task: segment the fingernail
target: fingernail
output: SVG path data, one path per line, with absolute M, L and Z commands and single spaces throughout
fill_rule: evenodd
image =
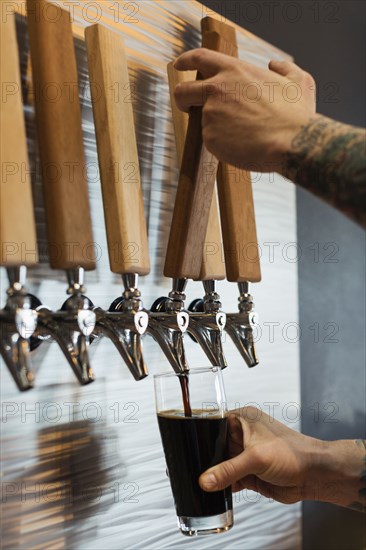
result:
M 217 482 L 215 475 L 213 473 L 209 473 L 202 476 L 201 479 L 202 484 L 205 488 L 210 489 L 214 488 L 216 486 Z

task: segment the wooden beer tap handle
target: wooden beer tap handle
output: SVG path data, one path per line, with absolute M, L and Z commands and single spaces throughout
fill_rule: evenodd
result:
M 84 154 L 81 113 L 78 90 L 78 76 L 71 21 L 69 13 L 58 6 L 42 0 L 27 0 L 28 22 L 33 80 L 35 92 L 36 118 L 42 170 L 43 190 L 45 205 L 50 263 L 52 268 L 65 270 L 80 267 L 90 270 L 95 268 L 95 257 L 88 195 L 87 170 Z
M 251 176 L 249 172 L 236 168 L 225 163 L 220 163 L 217 178 L 220 211 L 224 248 L 227 279 L 232 282 L 259 282 L 261 278 L 260 260 L 258 246 Z M 203 21 L 204 32 L 217 32 L 226 43 L 225 53 L 234 57 L 238 57 L 238 48 L 235 29 L 232 27 L 233 32 L 228 33 L 227 25 L 211 17 L 207 17 Z
M 205 238 L 203 257 L 201 269 L 198 279 L 202 281 L 207 280 L 221 280 L 225 278 L 225 266 L 222 251 L 221 233 L 217 201 L 217 196 L 216 189 L 214 189 L 207 230 Z M 170 92 L 172 115 L 175 137 L 178 161 L 178 166 L 181 166 L 188 124 L 188 115 L 179 109 L 176 104 L 174 96 L 174 90 L 176 85 L 183 82 L 195 80 L 196 76 L 196 71 L 179 71 L 173 68 L 174 63 L 169 63 L 167 68 Z
M 87 28 L 85 32 L 92 92 L 93 105 L 103 197 L 104 210 L 107 232 L 110 266 L 112 272 L 121 274 L 136 273 L 143 276 L 150 272 L 150 265 L 146 225 L 140 177 L 140 173 L 132 104 L 124 100 L 124 90 L 131 89 L 124 43 L 119 35 L 103 26 L 97 24 Z M 116 86 L 119 96 L 116 98 Z
M 0 189 L 0 265 L 7 268 L 23 265 L 29 266 L 37 263 L 38 259 L 36 233 L 27 148 L 25 125 L 23 110 L 21 82 L 19 66 L 19 59 L 15 21 L 15 15 L 8 14 L 0 19 L 0 80 L 2 97 L 0 104 L 0 166 L 1 170 Z
M 190 112 L 188 125 L 172 222 L 167 252 L 164 272 L 164 276 L 181 279 L 183 278 L 200 279 L 203 255 L 203 246 L 205 241 L 218 164 L 217 160 L 204 146 L 202 135 L 202 107 L 193 107 Z M 216 51 L 225 53 L 225 42 L 217 32 L 202 32 L 202 46 Z M 201 81 L 201 75 L 197 74 L 197 79 Z M 204 19 L 201 26 L 204 31 Z

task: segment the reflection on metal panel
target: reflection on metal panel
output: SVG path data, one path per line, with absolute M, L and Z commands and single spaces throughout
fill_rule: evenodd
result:
M 230 533 L 197 541 L 184 540 L 176 528 L 174 508 L 154 413 L 152 374 L 170 369 L 155 342 L 145 336 L 144 353 L 151 374 L 146 380 L 135 382 L 110 342 L 105 339 L 90 352 L 97 380 L 94 384 L 80 389 L 56 344 L 45 343 L 35 352 L 36 388 L 23 396 L 18 393 L 5 367 L 1 366 L 2 388 L 2 478 L 3 548 L 70 549 L 131 548 L 236 548 L 241 549 L 298 548 L 300 544 L 300 506 L 287 507 L 251 493 L 241 493 L 234 499 L 236 526 Z M 97 270 L 86 275 L 88 294 L 96 305 L 106 308 L 122 291 L 121 281 L 109 269 L 97 156 L 82 28 L 96 22 L 104 23 L 123 35 L 127 48 L 134 110 L 152 266 L 152 273 L 140 285 L 146 307 L 169 290 L 170 282 L 162 276 L 164 258 L 178 174 L 165 65 L 184 50 L 197 46 L 200 41 L 199 20 L 209 13 L 197 2 L 180 0 L 140 2 L 104 2 L 57 3 L 73 11 L 85 145 L 94 236 L 98 252 Z M 254 176 L 254 187 L 259 239 L 262 255 L 263 282 L 252 287 L 261 327 L 257 345 L 261 363 L 258 367 L 248 370 L 229 339 L 223 343 L 229 366 L 224 375 L 231 408 L 251 402 L 267 411 L 271 402 L 277 417 L 298 428 L 299 416 L 288 418 L 286 402 L 299 403 L 299 375 L 298 342 L 288 339 L 283 330 L 287 323 L 298 323 L 297 265 L 287 261 L 284 252 L 287 243 L 296 241 L 296 213 L 293 187 L 276 176 Z M 30 271 L 29 289 L 51 307 L 57 309 L 64 301 L 66 285 L 63 273 L 55 273 L 48 268 L 43 208 L 31 89 L 24 2 L 12 2 L 18 9 L 17 31 L 20 45 L 29 149 L 33 173 L 33 190 L 42 263 Z M 239 52 L 242 59 L 264 66 L 270 58 L 284 58 L 283 53 L 243 30 L 238 29 Z M 236 285 L 223 282 L 218 284 L 224 310 L 235 311 L 238 294 Z M 192 366 L 206 365 L 205 355 L 186 337 L 188 359 Z M 189 283 L 186 301 L 203 295 L 200 283 Z M 1 272 L 2 301 L 7 279 Z

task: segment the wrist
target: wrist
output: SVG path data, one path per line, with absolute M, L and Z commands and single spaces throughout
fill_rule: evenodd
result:
M 354 440 L 324 441 L 313 439 L 308 464 L 307 481 L 305 489 L 305 500 L 318 500 L 323 502 L 327 502 L 347 507 L 355 505 L 359 502 L 360 497 L 361 481 L 362 473 L 365 468 L 365 447 L 359 444 Z
M 315 132 L 317 135 L 320 130 L 322 119 L 327 118 L 322 115 L 313 113 L 312 115 L 306 114 L 299 116 L 294 120 L 290 120 L 287 126 L 283 127 L 281 133 L 273 144 L 273 154 L 278 160 L 279 168 L 278 172 L 283 176 L 295 182 L 297 181 L 299 172 L 304 169 L 305 164 L 311 155 L 311 151 L 309 147 L 309 134 L 311 134 L 312 141 L 319 138 L 319 135 L 314 136 L 314 127 L 319 128 Z

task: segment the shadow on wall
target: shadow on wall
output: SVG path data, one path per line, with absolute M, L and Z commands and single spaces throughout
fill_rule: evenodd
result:
M 126 470 L 118 457 L 117 439 L 109 429 L 107 437 L 104 427 L 84 420 L 47 428 L 38 432 L 38 449 L 32 462 L 37 465 L 25 471 L 23 477 L 10 480 L 6 502 L 3 506 L 2 515 L 3 534 L 2 539 L 2 549 L 19 548 L 20 543 L 28 548 L 47 548 L 48 544 L 64 548 L 74 548 L 85 536 L 85 530 L 91 539 L 98 534 L 92 519 L 96 514 L 108 510 L 114 502 L 113 486 L 125 478 Z M 17 490 L 12 496 L 10 484 L 22 489 L 21 496 Z

